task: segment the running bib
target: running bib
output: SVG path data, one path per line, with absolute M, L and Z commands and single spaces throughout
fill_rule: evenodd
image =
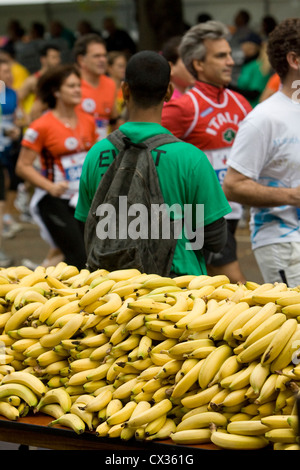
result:
M 54 182 L 64 181 L 68 181 L 69 185 L 68 189 L 62 196 L 63 199 L 71 199 L 74 195 L 78 193 L 79 189 L 80 177 L 82 172 L 82 168 L 86 155 L 86 151 L 78 153 L 61 157 L 62 170 L 58 165 L 54 165 Z

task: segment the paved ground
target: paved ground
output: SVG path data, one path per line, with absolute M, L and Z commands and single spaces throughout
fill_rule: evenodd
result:
M 34 224 L 24 224 L 24 228 L 23 231 L 18 233 L 13 239 L 5 240 L 4 243 L 4 247 L 6 251 L 14 260 L 14 265 L 18 265 L 22 263 L 22 258 L 27 258 L 36 263 L 41 263 L 47 253 L 48 247 L 46 243 L 41 238 L 39 234 L 39 230 Z M 259 283 L 262 282 L 262 279 L 252 252 L 249 239 L 249 233 L 247 229 L 239 229 L 237 234 L 238 250 L 239 257 L 242 268 L 246 276 L 247 280 L 255 281 Z M 0 442 L 0 450 L 18 450 L 18 445 Z M 32 450 L 37 448 L 29 448 Z

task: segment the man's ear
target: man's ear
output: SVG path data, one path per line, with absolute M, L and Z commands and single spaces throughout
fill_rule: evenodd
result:
M 128 101 L 130 95 L 130 91 L 129 88 L 128 83 L 123 81 L 121 85 L 122 93 L 123 93 L 123 97 L 125 101 Z
M 171 82 L 170 82 L 168 86 L 166 94 L 164 100 L 166 102 L 170 101 L 171 98 L 173 94 L 174 90 L 174 88 Z

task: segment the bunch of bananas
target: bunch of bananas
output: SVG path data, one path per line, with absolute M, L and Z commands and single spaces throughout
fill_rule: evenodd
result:
M 61 262 L 56 266 L 31 270 L 23 266 L 0 269 L 0 414 L 13 421 L 29 413 L 44 413 L 54 418 L 49 424 L 67 426 L 79 434 L 86 431 L 113 438 L 146 440 L 171 438 L 173 442 L 181 445 L 212 443 L 224 449 L 257 449 L 272 445 L 274 449 L 299 449 L 296 402 L 300 381 L 299 351 L 300 329 L 300 289 L 287 287 L 285 283 L 267 284 L 232 284 L 226 276 L 189 275 L 172 278 L 143 273 L 135 269 L 127 269 L 111 272 L 101 269 L 91 272 Z

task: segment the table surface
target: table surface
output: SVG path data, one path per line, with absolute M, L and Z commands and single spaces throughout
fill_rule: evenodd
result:
M 189 449 L 192 453 L 205 450 L 217 450 L 217 447 L 210 443 L 198 445 L 182 446 L 175 444 L 171 439 L 159 441 L 136 441 L 134 438 L 128 441 L 123 441 L 117 438 L 108 438 L 98 437 L 95 433 L 87 431 L 79 435 L 70 429 L 59 425 L 49 427 L 48 425 L 54 418 L 40 413 L 33 416 L 28 416 L 20 418 L 16 421 L 12 421 L 0 416 L 0 441 L 8 442 L 43 448 L 55 450 L 88 450 L 113 451 L 124 450 L 122 451 L 138 450 L 156 453 L 167 452 L 186 453 Z

